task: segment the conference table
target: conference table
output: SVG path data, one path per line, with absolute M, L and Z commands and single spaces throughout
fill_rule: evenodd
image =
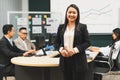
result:
M 15 63 L 15 76 L 16 80 L 63 80 L 63 77 L 62 72 L 59 66 L 59 57 L 53 57 L 58 54 L 60 53 L 58 53 L 54 51 L 53 50 L 52 54 L 45 56 L 33 56 L 25 57 L 21 56 L 12 58 L 11 61 L 14 65 Z M 96 56 L 98 54 L 94 53 L 92 54 L 91 52 L 91 56 L 93 56 L 93 58 L 91 58 L 87 59 L 88 63 L 92 62 Z

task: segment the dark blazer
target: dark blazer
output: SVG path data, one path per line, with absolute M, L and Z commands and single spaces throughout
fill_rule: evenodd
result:
M 22 56 L 22 54 L 26 51 L 23 51 L 17 48 L 13 42 L 13 47 L 8 40 L 3 36 L 0 41 L 0 64 L 2 64 L 6 66 L 7 67 L 8 67 L 12 65 L 10 61 L 11 61 L 11 58 L 18 56 Z M 7 69 L 7 68 L 6 67 L 6 69 Z
M 85 24 L 79 23 L 76 27 L 75 25 L 75 29 L 74 38 L 73 47 L 77 47 L 79 51 L 80 52 L 72 56 L 73 65 L 74 65 L 76 71 L 84 71 L 88 69 L 87 59 L 86 58 L 85 49 L 89 47 L 90 45 L 89 37 L 87 29 L 87 26 Z M 63 24 L 59 26 L 56 39 L 55 44 L 55 46 L 58 50 L 60 47 L 64 47 L 64 34 L 66 27 L 65 28 L 64 24 Z M 61 56 L 60 57 L 60 66 L 64 69 L 65 64 L 64 63 L 64 62 L 66 58 Z

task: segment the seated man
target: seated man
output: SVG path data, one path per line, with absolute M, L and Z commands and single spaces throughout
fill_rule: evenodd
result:
M 14 66 L 11 62 L 11 58 L 18 56 L 27 56 L 27 55 L 35 53 L 35 51 L 33 50 L 25 51 L 21 50 L 15 46 L 17 45 L 14 44 L 14 42 L 12 42 L 12 38 L 14 34 L 14 28 L 12 24 L 7 24 L 3 26 L 2 31 L 3 29 L 3 34 L 4 34 L 0 41 L 0 64 L 5 65 L 5 70 L 4 71 L 5 73 L 3 74 L 8 75 L 14 75 L 15 74 L 14 70 Z
M 27 39 L 27 33 L 28 35 L 27 30 L 25 27 L 21 27 L 19 30 L 18 35 L 20 36 L 18 38 L 14 40 L 15 45 L 16 45 L 19 49 L 24 50 L 26 51 L 31 49 L 36 50 L 36 48 L 34 44 L 30 42 L 31 41 Z

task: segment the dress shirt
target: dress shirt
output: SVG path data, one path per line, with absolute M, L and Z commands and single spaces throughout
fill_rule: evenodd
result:
M 23 39 L 23 43 L 26 51 L 27 49 L 28 51 L 28 48 L 26 43 Z
M 115 45 L 113 50 L 112 59 L 116 59 L 120 50 L 120 40 L 118 41 L 117 42 L 116 40 Z M 100 52 L 101 52 L 106 56 L 108 56 L 110 52 L 111 47 L 107 46 L 108 47 L 102 47 L 100 48 Z
M 27 51 L 28 50 L 34 49 L 35 51 L 35 45 L 34 44 L 30 42 L 31 41 L 27 39 L 23 40 L 23 39 L 19 37 L 15 39 L 14 42 L 15 44 L 19 49 Z
M 11 45 L 13 46 L 13 42 L 11 38 L 9 38 L 6 36 L 5 36 Z

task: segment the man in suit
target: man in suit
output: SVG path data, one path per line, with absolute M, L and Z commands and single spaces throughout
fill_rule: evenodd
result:
M 34 44 L 30 42 L 31 41 L 27 39 L 27 35 L 28 33 L 26 28 L 25 27 L 21 27 L 19 30 L 18 35 L 20 36 L 18 38 L 14 40 L 15 45 L 19 48 L 19 49 L 24 50 L 26 51 L 31 49 L 36 50 L 36 48 Z
M 4 24 L 2 31 L 3 29 L 3 34 L 4 34 L 0 41 L 0 64 L 5 65 L 5 67 L 4 74 L 7 75 L 14 75 L 15 74 L 14 71 L 14 66 L 11 62 L 11 58 L 18 56 L 26 56 L 30 54 L 36 52 L 33 50 L 25 51 L 21 50 L 15 46 L 17 45 L 14 44 L 14 42 L 12 42 L 12 38 L 14 34 L 14 28 L 12 24 L 6 24 L 5 26 Z

